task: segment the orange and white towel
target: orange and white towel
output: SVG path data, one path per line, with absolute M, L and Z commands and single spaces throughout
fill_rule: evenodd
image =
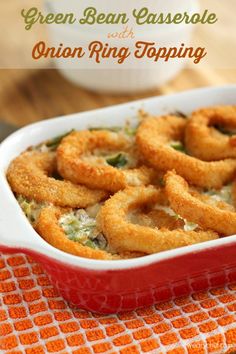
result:
M 72 307 L 65 302 L 51 285 L 49 280 L 39 264 L 29 257 L 22 254 L 0 256 L 0 353 L 13 354 L 33 354 L 56 353 L 65 354 L 69 353 L 80 354 L 105 353 L 136 354 L 140 353 L 175 354 L 236 353 L 236 284 L 232 284 L 224 288 L 213 289 L 207 292 L 197 293 L 188 297 L 184 297 L 147 308 L 127 313 L 106 316 L 94 314 Z

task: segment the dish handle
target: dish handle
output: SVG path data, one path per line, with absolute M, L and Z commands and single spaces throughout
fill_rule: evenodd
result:
M 0 192 L 1 193 L 0 200 L 0 251 L 10 253 L 22 252 L 27 253 L 31 251 L 44 249 L 42 240 L 27 220 L 20 207 L 15 199 L 13 195 L 9 195 L 9 191 L 8 191 L 3 188 Z
M 32 229 L 30 233 L 23 233 L 22 229 L 16 227 L 17 223 L 16 225 L 15 223 L 16 230 L 12 230 L 11 226 L 10 228 L 3 228 L 3 226 L 1 218 L 0 219 L 0 252 L 7 253 L 17 253 L 21 252 L 29 254 L 36 250 L 41 250 L 42 252 L 42 246 L 41 242 L 37 240 L 37 238 L 32 238 L 32 232 L 36 232 L 34 230 L 33 231 Z M 30 238 L 27 238 L 27 234 L 31 236 Z M 38 238 L 39 237 L 40 236 L 36 234 Z

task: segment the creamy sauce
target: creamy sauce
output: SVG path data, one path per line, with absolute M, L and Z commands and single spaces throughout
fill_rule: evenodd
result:
M 47 203 L 40 203 L 33 200 L 29 200 L 26 198 L 20 195 L 17 198 L 17 200 L 20 206 L 30 223 L 33 224 L 36 222 L 40 213 L 41 209 L 47 205 L 50 205 Z
M 188 221 L 177 214 L 169 207 L 161 205 L 154 205 L 156 206 L 152 209 L 157 211 L 161 211 L 173 218 L 177 220 L 181 220 L 182 222 L 181 224 L 184 231 L 192 231 L 196 230 L 199 226 L 197 224 Z M 156 226 L 154 221 L 149 216 L 144 214 L 137 211 L 134 212 L 129 214 L 128 218 L 130 222 L 140 225 L 154 228 L 158 229 L 158 227 Z M 178 224 L 177 228 L 180 228 Z M 167 222 L 170 224 L 171 221 Z
M 102 203 L 98 203 L 93 205 L 86 208 L 86 213 L 87 211 L 88 216 L 95 219 L 100 209 L 104 203 L 100 202 Z
M 183 226 L 184 231 L 192 231 L 196 230 L 199 226 L 198 225 L 183 218 L 179 215 L 177 214 L 169 207 L 158 205 L 154 207 L 157 210 L 161 210 L 165 212 L 167 214 L 174 218 L 183 220 L 184 224 L 184 228 Z
M 180 141 L 176 141 L 172 140 L 174 141 L 169 141 L 168 144 L 168 146 L 172 148 L 177 151 L 184 153 L 186 153 L 185 147 L 184 146 L 182 142 Z
M 233 205 L 232 196 L 232 185 L 230 184 L 223 187 L 219 190 L 209 190 L 203 194 L 209 196 L 213 203 L 214 204 L 217 202 L 223 202 L 229 204 L 229 205 Z
M 112 151 L 100 149 L 93 150 L 93 154 L 90 154 L 82 157 L 83 160 L 88 162 L 93 165 L 102 166 L 110 166 L 121 169 L 127 169 L 136 167 L 137 163 L 137 159 L 130 153 L 122 151 Z
M 79 210 L 65 214 L 60 218 L 59 223 L 60 226 L 71 241 L 78 242 L 85 246 L 87 246 L 96 249 L 105 249 L 107 246 L 107 242 L 104 236 L 98 231 L 96 224 L 96 220 L 94 217 L 90 217 L 87 212 L 83 209 L 77 209 Z
M 32 147 L 29 149 L 41 152 L 46 152 L 55 151 L 63 139 L 63 138 L 67 136 L 74 131 L 73 128 L 72 130 L 61 135 L 57 136 L 38 145 Z
M 118 126 L 108 127 L 104 126 L 96 127 L 90 127 L 89 130 L 92 131 L 106 130 L 112 132 L 118 133 L 121 135 L 126 136 L 124 137 L 134 138 L 135 135 L 137 131 L 138 126 L 133 126 L 129 120 L 127 120 L 124 126 Z

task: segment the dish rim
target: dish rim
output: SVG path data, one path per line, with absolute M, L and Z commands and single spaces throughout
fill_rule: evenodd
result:
M 16 216 L 15 233 L 20 232 L 25 234 L 23 239 L 26 243 L 25 246 L 19 244 L 23 236 L 19 237 L 19 241 L 14 237 L 9 244 L 5 243 L 4 246 L 14 249 L 35 252 L 69 265 L 76 267 L 97 271 L 116 271 L 128 269 L 144 267 L 174 258 L 186 255 L 190 253 L 196 253 L 213 248 L 236 243 L 236 235 L 206 242 L 153 254 L 142 257 L 124 260 L 108 261 L 84 258 L 66 253 L 52 246 L 42 239 L 29 223 L 13 194 L 7 181 L 5 175 L 4 152 L 11 146 L 16 157 L 22 152 L 17 150 L 17 140 L 19 144 L 20 138 L 39 128 L 46 130 L 50 125 L 55 126 L 57 122 L 71 121 L 79 117 L 86 117 L 97 113 L 107 113 L 118 108 L 132 108 L 132 106 L 141 106 L 145 103 L 166 100 L 170 102 L 172 98 L 187 95 L 194 95 L 200 92 L 205 93 L 215 92 L 215 93 L 229 90 L 236 93 L 236 85 L 223 85 L 225 86 L 201 88 L 163 96 L 157 96 L 153 97 L 112 106 L 64 116 L 49 119 L 31 124 L 24 127 L 12 134 L 0 144 L 0 183 L 2 187 L 3 198 L 0 198 L 0 209 L 10 207 Z M 0 234 L 3 233 L 3 238 L 7 239 L 7 223 L 10 219 L 11 213 L 5 212 L 6 219 L 0 215 Z M 27 248 L 27 238 L 30 240 Z M 0 237 L 0 249 L 1 247 L 1 235 Z

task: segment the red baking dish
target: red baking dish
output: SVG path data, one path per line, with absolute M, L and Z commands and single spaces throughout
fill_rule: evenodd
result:
M 18 131 L 5 140 L 0 147 L 0 250 L 8 253 L 23 252 L 33 257 L 42 264 L 54 285 L 65 299 L 84 309 L 101 313 L 114 313 L 120 311 L 131 310 L 175 297 L 189 294 L 193 292 L 225 284 L 236 280 L 236 235 L 204 243 L 172 250 L 135 259 L 115 261 L 102 261 L 85 259 L 68 254 L 56 249 L 44 241 L 34 230 L 28 222 L 16 200 L 6 180 L 5 173 L 10 161 L 28 147 L 72 129 L 83 129 L 89 126 L 116 125 L 124 123 L 127 118 L 135 119 L 137 111 L 141 108 L 153 114 L 163 114 L 178 111 L 188 114 L 193 110 L 201 107 L 218 104 L 234 104 L 236 95 L 236 85 L 216 88 L 207 88 L 166 96 L 152 98 L 126 104 L 44 121 L 28 126 Z

